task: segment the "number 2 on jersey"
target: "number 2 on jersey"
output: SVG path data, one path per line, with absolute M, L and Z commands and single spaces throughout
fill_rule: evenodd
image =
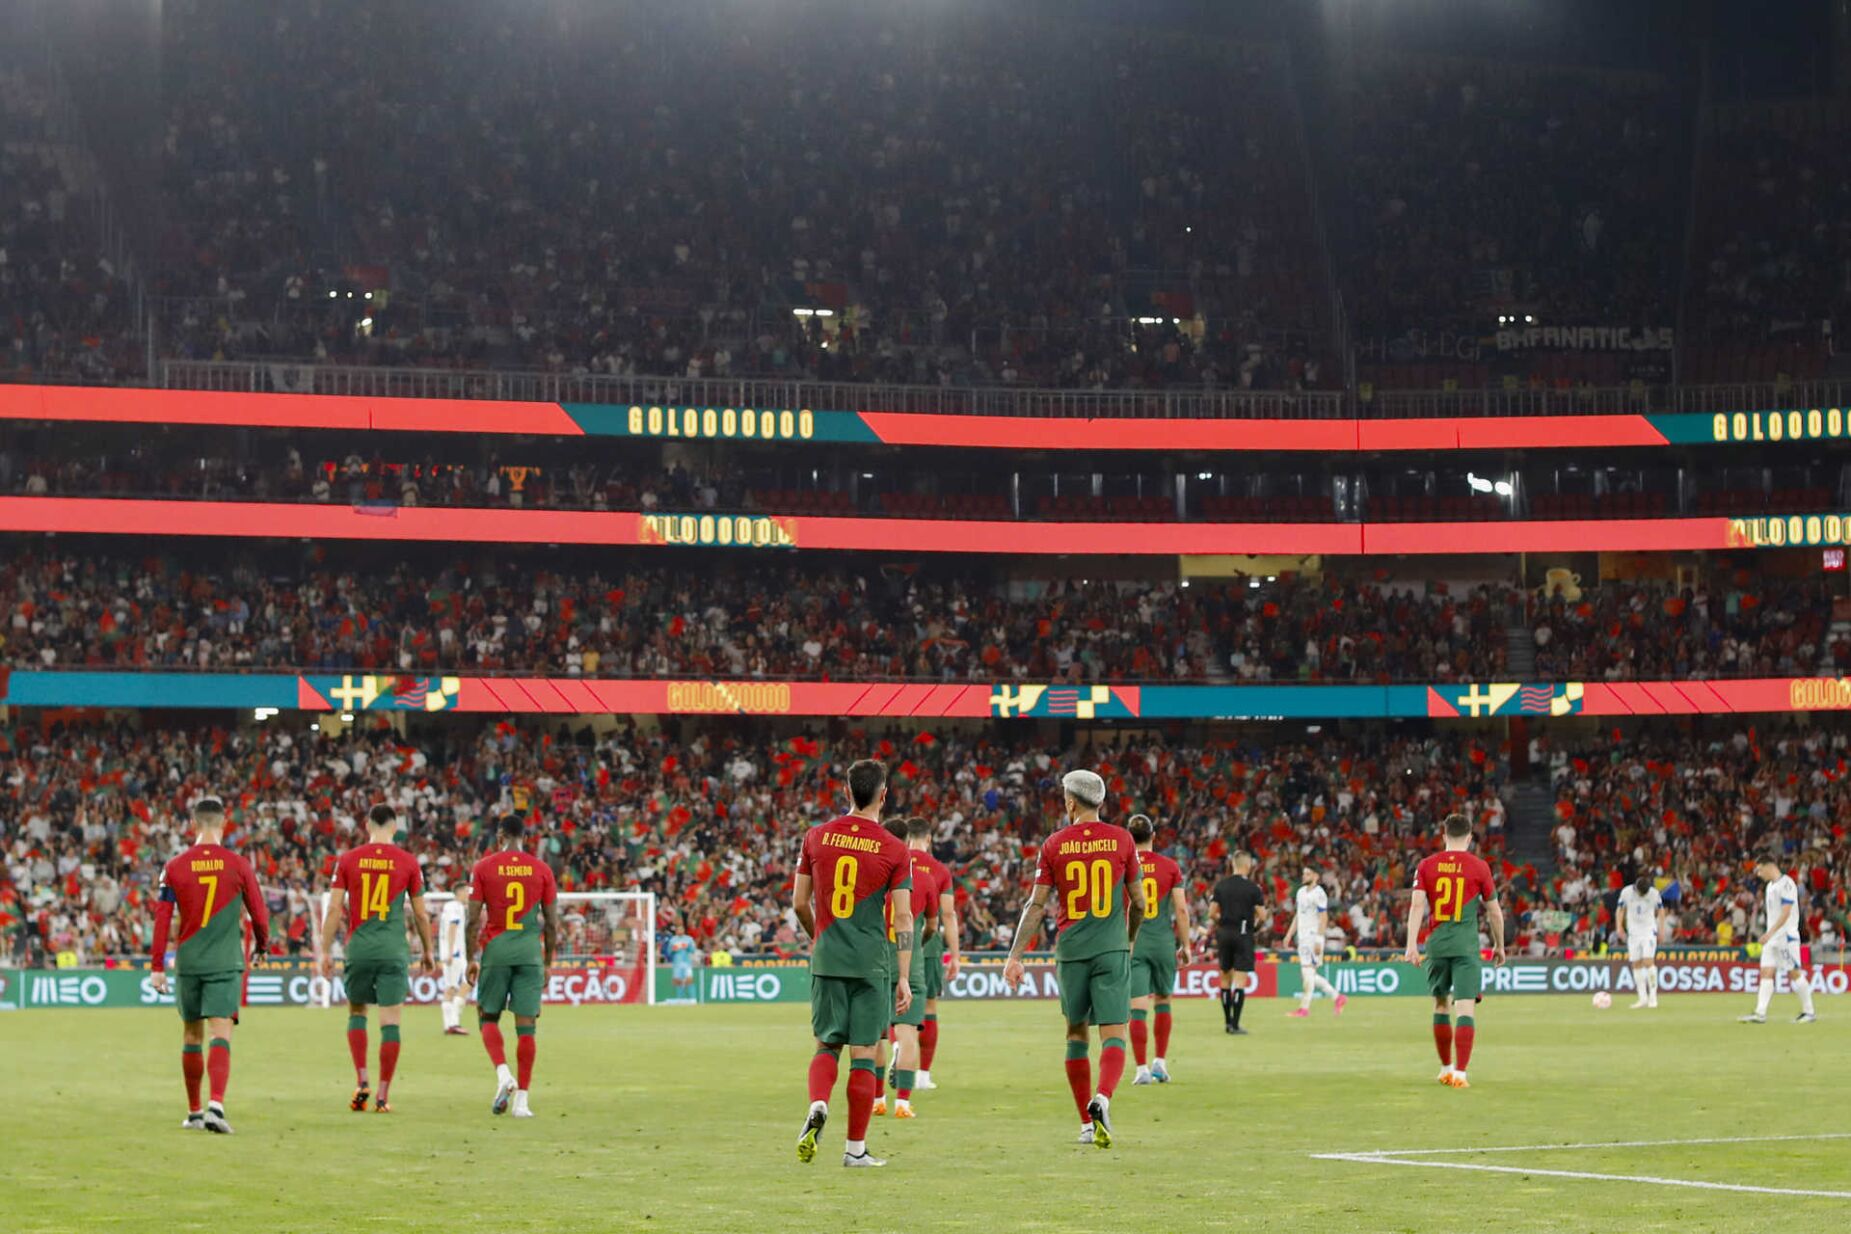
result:
M 1446 923 L 1462 920 L 1466 881 L 1463 877 L 1441 877 L 1436 879 L 1433 916 L 1435 923 Z
M 507 883 L 509 901 L 505 921 L 505 931 L 524 931 L 524 923 L 518 919 L 525 908 L 525 888 L 523 883 L 516 881 Z
M 1068 863 L 1065 874 L 1070 885 L 1065 904 L 1066 915 L 1069 920 L 1077 920 L 1085 916 L 1108 917 L 1112 911 L 1113 866 L 1110 861 L 1100 860 L 1089 863 L 1077 860 Z
M 830 907 L 832 917 L 838 919 L 848 918 L 853 914 L 855 903 L 855 893 L 859 876 L 859 863 L 857 857 L 843 856 L 837 861 L 834 870 Z

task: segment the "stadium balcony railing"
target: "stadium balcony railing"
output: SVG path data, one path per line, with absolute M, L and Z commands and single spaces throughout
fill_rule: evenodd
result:
M 1274 391 L 1174 388 L 1158 390 L 1043 389 L 1014 386 L 946 386 L 866 384 L 759 378 L 703 378 L 554 373 L 537 371 L 343 366 L 288 361 L 206 361 L 171 359 L 159 363 L 159 385 L 167 389 L 419 398 L 456 398 L 612 405 L 644 404 L 710 407 L 762 407 L 1069 418 L 1236 419 L 1438 418 L 1762 411 L 1779 408 L 1844 406 L 1851 397 L 1851 381 L 1836 379 L 1721 384 L 1561 389 L 1374 390 L 1366 397 L 1340 390 Z

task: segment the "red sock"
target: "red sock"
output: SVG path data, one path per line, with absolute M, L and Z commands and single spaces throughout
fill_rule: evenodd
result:
M 847 1085 L 849 1112 L 847 1139 L 853 1141 L 865 1140 L 872 1114 L 876 1076 L 872 1070 L 856 1068 L 851 1070 Z
M 895 1089 L 897 1099 L 903 1101 L 909 1101 L 913 1090 L 910 1088 L 897 1088 Z
M 1112 1096 L 1123 1073 L 1126 1058 L 1123 1040 L 1114 1038 L 1105 1042 L 1101 1052 L 1099 1093 L 1108 1098 Z
M 1138 1066 L 1143 1067 L 1148 1063 L 1148 1035 L 1146 1022 L 1141 1019 L 1133 1019 L 1130 1024 L 1130 1034 L 1135 1060 Z
M 529 1089 L 536 1055 L 536 1038 L 532 1029 L 522 1032 L 517 1029 L 517 1087 L 524 1091 Z
M 206 1070 L 205 1058 L 201 1047 L 194 1045 L 183 1046 L 183 1073 L 187 1092 L 189 1113 L 204 1109 L 200 1098 L 201 1082 Z
M 922 1026 L 920 1032 L 920 1070 L 930 1071 L 938 1040 L 938 1020 L 929 1016 Z
M 1090 1124 L 1087 1108 L 1093 1095 L 1090 1058 L 1082 1054 L 1079 1058 L 1067 1058 L 1065 1065 L 1070 1088 L 1083 1124 Z
M 1433 1023 L 1433 1032 L 1437 1053 L 1443 1066 L 1452 1066 L 1454 1031 L 1450 1016 L 1436 1014 Z
M 357 1082 L 363 1085 L 367 1083 L 367 1066 L 369 1047 L 365 1017 L 350 1017 L 346 1035 Z
M 1154 1012 L 1154 1056 L 1161 1059 L 1167 1059 L 1167 1050 L 1172 1030 L 1172 1013 L 1166 1009 L 1160 1009 Z
M 836 1053 L 820 1050 L 812 1057 L 808 1074 L 809 1098 L 812 1102 L 829 1102 L 839 1073 L 839 1058 Z
M 874 1073 L 874 1090 L 873 1099 L 882 1099 L 885 1093 L 887 1066 L 881 1064 L 877 1061 Z
M 206 1068 L 210 1083 L 210 1101 L 222 1104 L 228 1083 L 231 1061 L 229 1040 L 215 1038 L 210 1042 Z
M 506 1065 L 505 1048 L 501 1031 L 497 1022 L 486 1020 L 479 1023 L 481 1037 L 491 1062 L 498 1068 Z
M 1456 1070 L 1463 1072 L 1467 1070 L 1475 1038 L 1475 1025 L 1471 1017 L 1461 1017 L 1454 1033 L 1457 1059 Z
M 389 1038 L 383 1035 L 389 1029 L 382 1029 L 382 1041 L 379 1054 L 380 1075 L 379 1098 L 384 1101 L 389 1086 L 393 1078 L 400 1051 L 401 1044 L 395 1032 Z

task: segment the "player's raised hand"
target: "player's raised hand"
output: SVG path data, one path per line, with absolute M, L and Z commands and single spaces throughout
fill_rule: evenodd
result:
M 911 1007 L 913 998 L 910 986 L 910 982 L 902 980 L 896 984 L 895 1009 L 897 1015 L 904 1015 Z
M 1003 975 L 1006 983 L 1012 991 L 1019 988 L 1025 978 L 1025 968 L 1021 960 L 1013 957 L 1006 961 Z

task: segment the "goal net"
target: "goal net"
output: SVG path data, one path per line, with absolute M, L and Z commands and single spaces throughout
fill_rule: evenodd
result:
M 655 1004 L 656 945 L 657 897 L 651 892 L 560 892 L 558 898 L 559 933 L 555 961 L 544 989 L 548 1004 L 614 1003 Z M 409 1004 L 437 1004 L 448 981 L 460 981 L 460 933 L 446 940 L 444 909 L 457 898 L 446 891 L 425 894 L 439 975 L 430 978 L 418 971 L 416 935 L 407 924 L 413 962 Z M 332 982 L 315 981 L 318 1004 L 325 1007 L 346 1001 L 341 971 L 343 929 L 337 932 L 334 950 L 335 970 Z M 330 896 L 324 891 L 316 902 L 315 944 L 318 952 Z

